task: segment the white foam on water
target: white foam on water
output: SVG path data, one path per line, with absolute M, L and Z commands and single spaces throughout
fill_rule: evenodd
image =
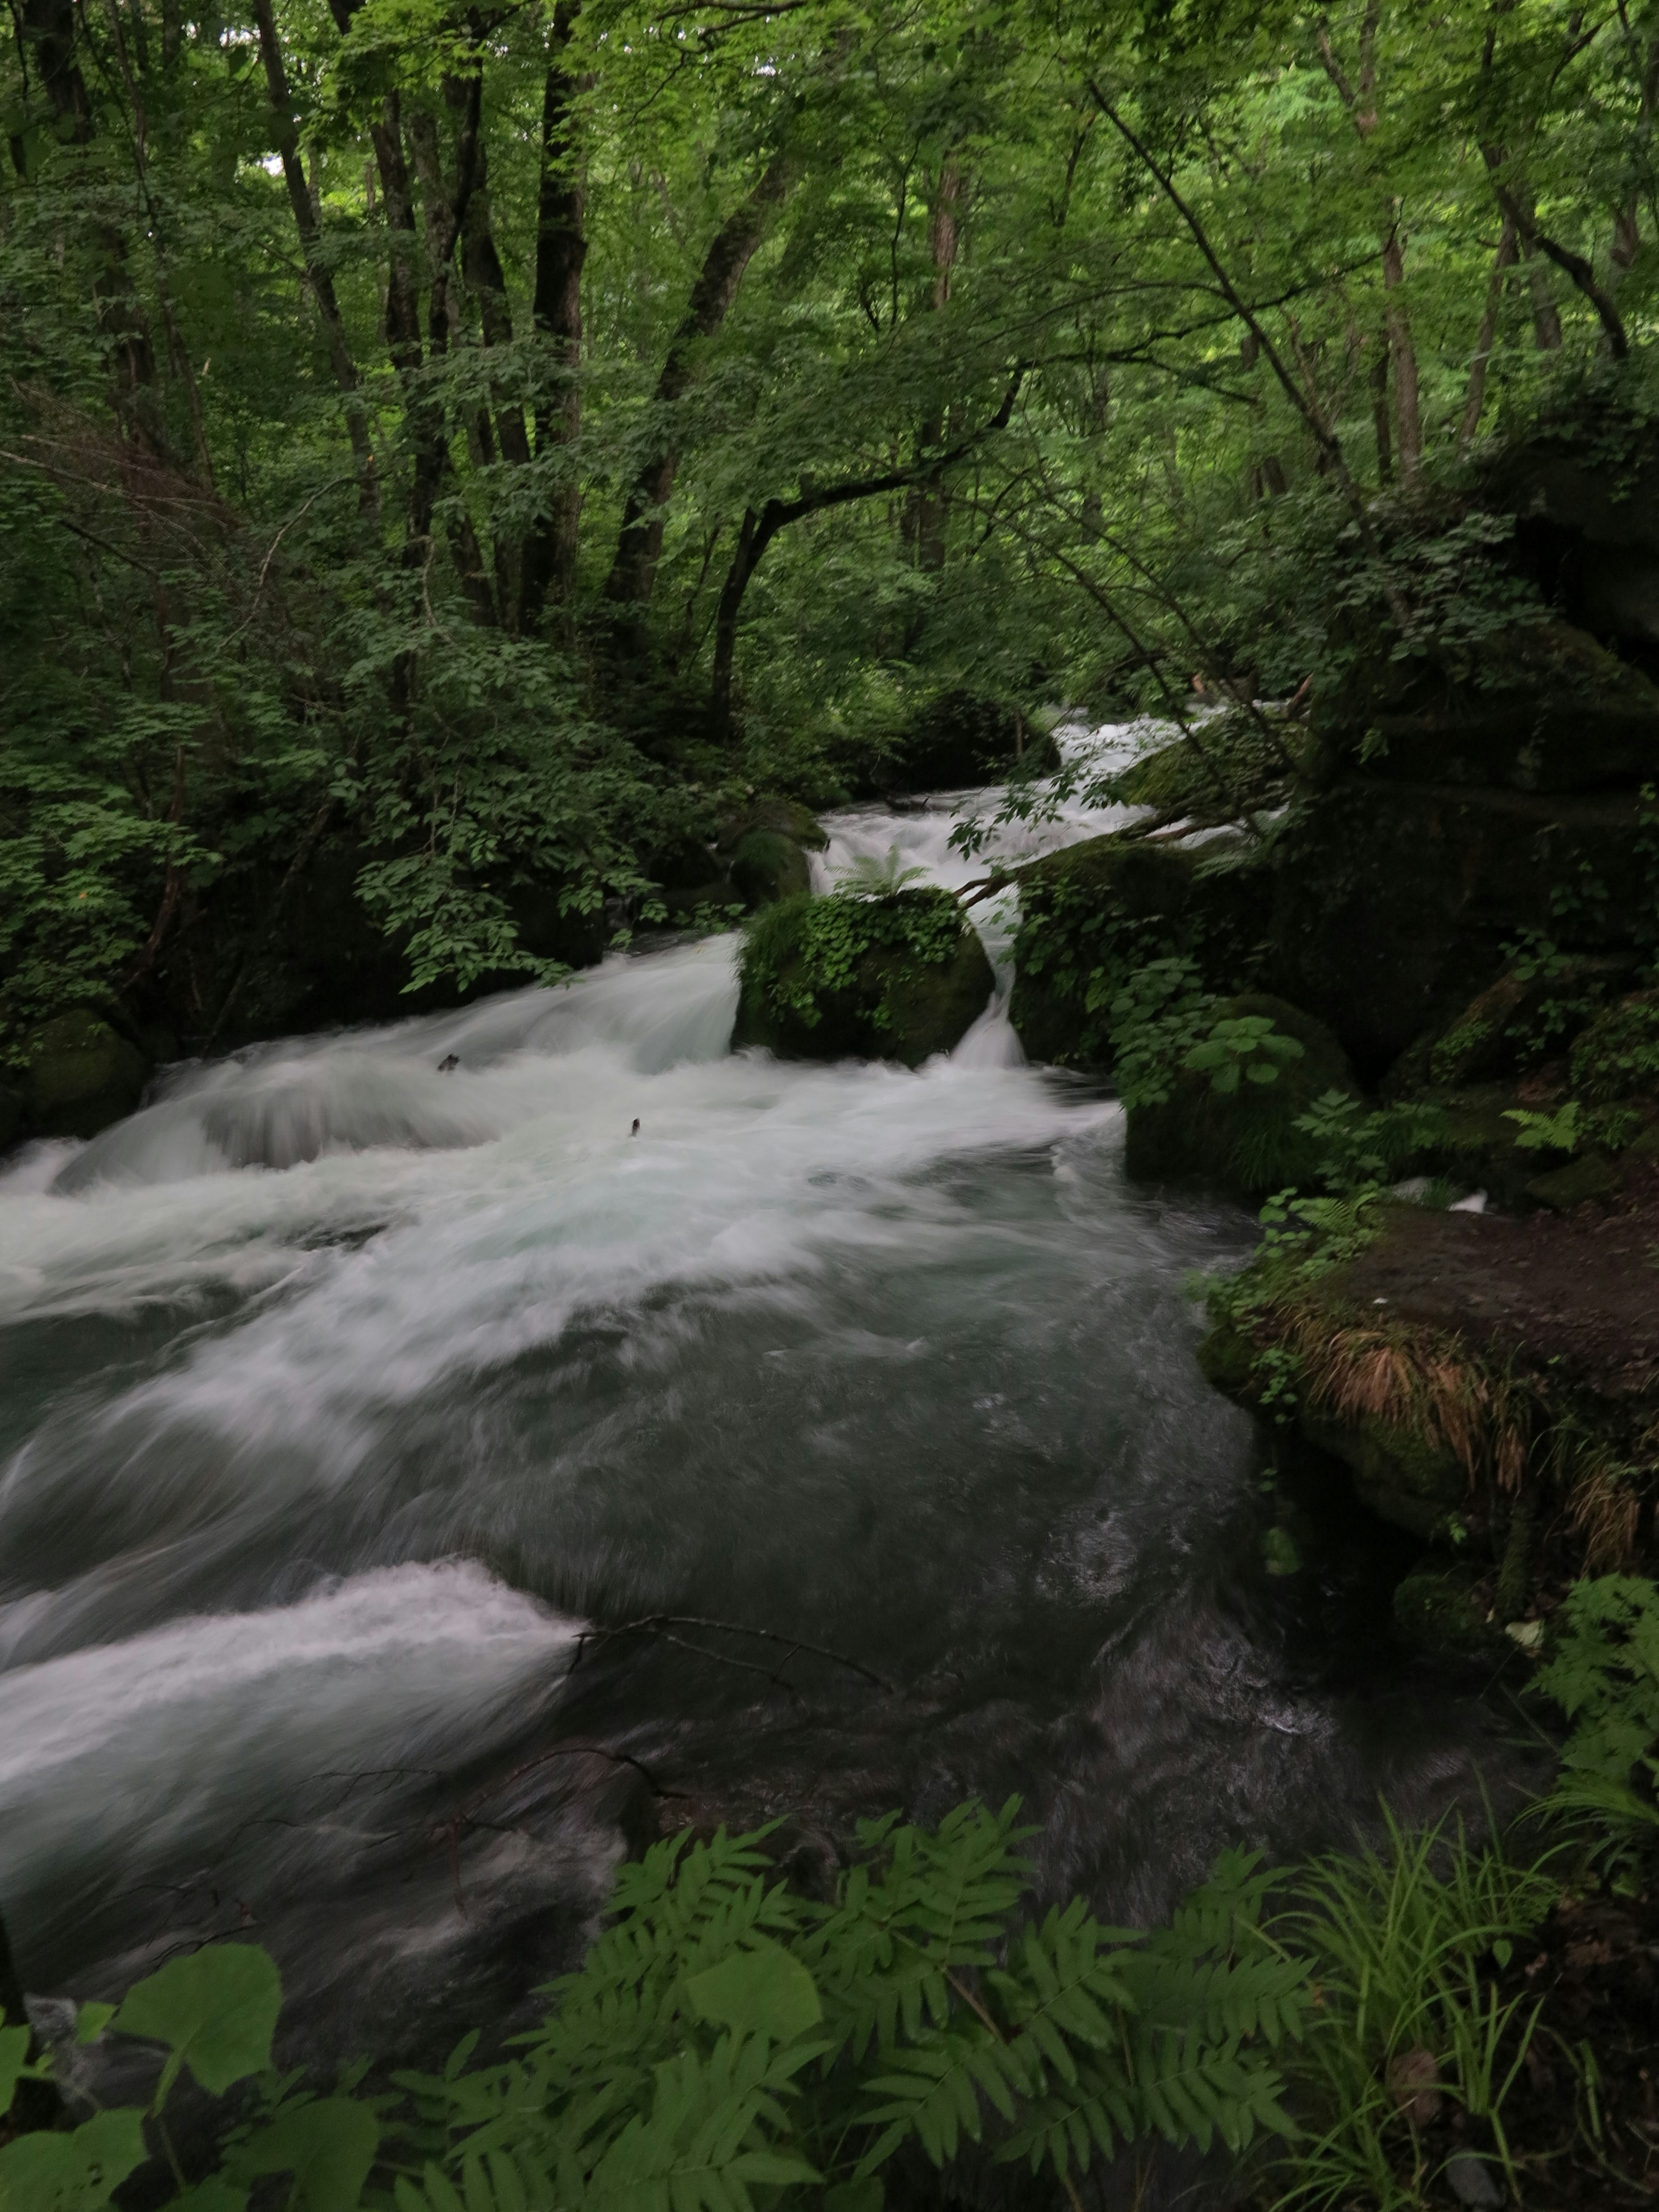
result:
M 468 1562 L 398 1565 L 326 1584 L 291 1606 L 181 1619 L 147 1633 L 7 1670 L 0 1746 L 0 1802 L 5 1806 L 3 1865 L 13 1888 L 27 1890 L 82 1856 L 94 1836 L 113 1840 L 131 1869 L 161 1863 L 178 1844 L 231 1814 L 253 1816 L 295 1786 L 395 1762 L 411 1765 L 470 1755 L 490 1733 L 489 1716 L 514 1705 L 533 1711 L 562 1677 L 578 1629 Z

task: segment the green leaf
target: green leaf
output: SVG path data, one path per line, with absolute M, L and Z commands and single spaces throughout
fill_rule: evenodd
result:
M 690 1980 L 685 1988 L 694 2009 L 702 2020 L 744 2033 L 763 2032 L 780 2042 L 788 2040 L 822 2020 L 823 2009 L 817 1986 L 809 1971 L 779 1945 L 767 1942 L 738 1953 Z
M 112 2004 L 89 2002 L 78 2008 L 76 2023 L 76 2039 L 77 2045 L 87 2045 L 95 2041 L 115 2016 L 117 2007 Z
M 232 2183 L 221 2175 L 209 2178 L 186 2191 L 183 2196 L 169 2203 L 166 2212 L 246 2212 L 249 2199 L 249 2190 Z
M 112 2192 L 147 2157 L 141 2112 L 120 2107 L 98 2114 L 70 2133 L 37 2131 L 21 2136 L 0 2150 L 0 2212 L 97 2212 L 110 2203 Z
M 235 2155 L 237 2167 L 252 2176 L 290 2171 L 296 2176 L 289 2212 L 355 2212 L 380 2142 L 380 2124 L 368 2106 L 341 2097 L 295 2106 L 281 2113 Z
M 131 1990 L 112 2022 L 117 2031 L 167 2044 L 171 2053 L 156 2092 L 155 2108 L 159 2111 L 182 2063 L 186 2063 L 200 2085 L 212 2094 L 222 2094 L 240 2079 L 270 2068 L 273 2037 L 281 2002 L 281 1979 L 274 1961 L 260 1947 L 222 1943 L 173 1960 Z
M 9 2110 L 18 2076 L 27 2062 L 31 2039 L 30 2028 L 26 2026 L 10 2028 L 0 2028 L 0 2115 Z
M 833 2186 L 824 2193 L 824 2212 L 883 2212 L 884 2186 L 878 2175 L 872 2175 Z

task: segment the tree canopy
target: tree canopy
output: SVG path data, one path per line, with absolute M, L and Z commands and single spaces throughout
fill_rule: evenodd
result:
M 672 0 L 462 5 L 452 0 L 271 0 L 186 17 L 177 0 L 10 0 L 14 37 L 0 66 L 8 158 L 0 199 L 0 1018 L 10 1039 L 64 1005 L 116 1000 L 204 1042 L 258 1023 L 257 968 L 307 876 L 331 854 L 419 987 L 553 971 L 577 925 L 649 917 L 663 853 L 745 788 L 833 801 L 933 695 L 951 688 L 1006 704 L 1167 708 L 1198 675 L 1291 693 L 1310 671 L 1335 562 L 1382 560 L 1381 511 L 1453 480 L 1491 439 L 1610 379 L 1640 402 L 1659 249 L 1653 154 L 1659 11 L 1537 0 L 1364 0 L 1322 14 L 1269 0 L 1145 0 L 1109 12 L 1040 0 Z M 563 927 L 527 929 L 525 892 L 553 895 Z M 1398 627 L 1409 613 L 1385 575 L 1371 611 Z

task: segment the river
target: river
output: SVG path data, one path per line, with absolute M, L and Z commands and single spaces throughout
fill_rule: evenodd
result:
M 1251 1425 L 1201 1381 L 1189 1275 L 1237 1262 L 1254 1228 L 1235 1208 L 1125 1182 L 1120 1109 L 1098 1085 L 1024 1066 L 1000 996 L 956 1053 L 913 1074 L 885 1065 L 789 1065 L 731 1050 L 736 940 L 724 936 L 610 959 L 562 989 L 518 991 L 435 1018 L 271 1044 L 171 1072 L 145 1109 L 87 1146 L 36 1146 L 0 1172 L 0 1898 L 31 1990 L 105 1996 L 181 1945 L 239 1930 L 269 1943 L 284 1967 L 295 2049 L 432 2051 L 472 2020 L 511 2022 L 538 1984 L 575 1960 L 618 1857 L 685 1820 L 784 1819 L 784 1847 L 823 1860 L 856 1814 L 900 1803 L 930 1819 L 969 1795 L 1025 1796 L 1045 1889 L 1087 1888 L 1114 1920 L 1158 1913 L 1232 1840 L 1289 1851 L 1347 1837 L 1385 1789 L 1407 1815 L 1466 1794 L 1486 1721 L 1368 1652 L 1382 1632 L 1350 1558 L 1277 1580 L 1261 1565 L 1264 1468 Z M 819 878 L 890 850 L 940 881 L 984 872 L 949 851 L 950 804 L 834 817 Z M 1006 835 L 1010 851 L 1066 842 L 1117 818 L 1073 806 L 1060 821 Z M 977 908 L 1006 988 L 1009 912 Z

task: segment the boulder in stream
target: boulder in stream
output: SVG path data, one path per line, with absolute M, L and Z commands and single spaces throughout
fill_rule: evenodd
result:
M 21 1133 L 38 1137 L 88 1138 L 136 1109 L 149 1072 L 148 1060 L 139 1048 L 92 1009 L 77 1008 L 59 1015 L 27 1032 L 21 1042 L 24 1060 L 19 1119 Z
M 927 887 L 873 896 L 793 896 L 766 908 L 750 924 L 745 939 L 734 1046 L 763 1045 L 782 1058 L 887 1058 L 912 1067 L 955 1046 L 988 1004 L 995 980 L 981 943 L 951 893 Z
M 1259 1050 L 1243 1054 L 1243 1066 L 1182 1066 L 1173 1073 L 1165 1097 L 1130 1106 L 1125 1164 L 1132 1177 L 1157 1180 L 1190 1177 L 1212 1181 L 1244 1198 L 1260 1197 L 1291 1185 L 1316 1186 L 1321 1147 L 1297 1123 L 1315 1101 L 1334 1091 L 1358 1097 L 1358 1085 L 1341 1048 L 1329 1030 L 1303 1011 L 1270 994 L 1255 993 L 1222 1000 L 1209 1011 L 1214 1035 L 1261 1040 Z

